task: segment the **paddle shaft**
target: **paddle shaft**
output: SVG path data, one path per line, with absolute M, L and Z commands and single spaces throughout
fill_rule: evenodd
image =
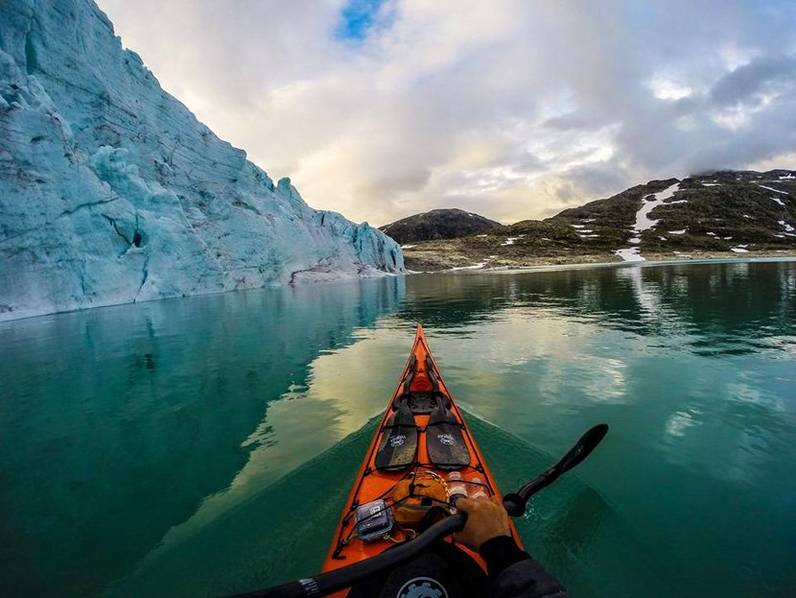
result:
M 269 589 L 236 595 L 230 598 L 313 598 L 323 596 L 352 585 L 371 575 L 397 566 L 413 558 L 425 550 L 436 541 L 446 536 L 463 529 L 467 519 L 467 513 L 459 512 L 432 525 L 424 532 L 414 539 L 395 546 L 370 559 L 317 575 L 311 578 L 302 579 Z

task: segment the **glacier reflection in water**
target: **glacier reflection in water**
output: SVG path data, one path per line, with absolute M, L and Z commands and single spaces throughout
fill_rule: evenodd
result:
M 402 366 L 416 321 L 423 321 L 447 382 L 470 415 L 476 434 L 503 488 L 510 488 L 558 454 L 588 426 L 606 420 L 613 428 L 603 447 L 578 474 L 540 497 L 520 526 L 528 548 L 569 583 L 574 595 L 716 595 L 787 594 L 796 584 L 789 565 L 796 528 L 792 515 L 796 370 L 796 263 L 610 268 L 523 273 L 438 275 L 261 291 L 107 309 L 18 322 L 0 327 L 2 403 L 0 438 L 12 439 L 2 457 L 0 578 L 11 593 L 190 595 L 241 591 L 311 571 L 319 565 L 355 469 L 372 432 L 371 418 L 383 409 Z

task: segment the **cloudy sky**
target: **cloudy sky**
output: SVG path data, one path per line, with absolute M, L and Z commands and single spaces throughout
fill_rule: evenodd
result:
M 490 0 L 235 0 L 98 0 L 128 47 L 137 51 L 166 88 L 223 138 L 244 150 L 274 178 L 288 175 L 313 207 L 338 210 L 354 220 L 380 225 L 407 215 L 437 207 L 462 207 L 505 222 L 550 216 L 563 208 L 615 193 L 636 183 L 713 168 L 796 167 L 796 3 L 792 0 Z

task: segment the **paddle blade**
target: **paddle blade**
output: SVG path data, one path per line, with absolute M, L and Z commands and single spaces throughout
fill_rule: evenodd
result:
M 559 476 L 579 464 L 590 455 L 592 451 L 596 448 L 606 435 L 609 429 L 608 425 L 603 423 L 593 427 L 584 434 L 573 447 L 553 468 Z
M 515 493 L 507 494 L 504 498 L 503 504 L 510 516 L 516 517 L 524 515 L 528 499 L 534 494 L 556 481 L 559 477 L 579 464 L 590 455 L 606 435 L 609 429 L 607 424 L 598 424 L 586 432 L 559 462 L 533 480 L 527 483 Z

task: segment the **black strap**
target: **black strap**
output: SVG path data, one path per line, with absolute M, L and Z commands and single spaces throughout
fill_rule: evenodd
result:
M 407 375 L 404 381 L 403 388 L 404 395 L 410 392 L 411 381 L 412 383 L 415 373 L 416 361 L 416 357 L 413 352 L 411 357 L 408 370 Z
M 425 360 L 426 372 L 428 377 L 432 384 L 433 389 L 435 393 L 440 393 L 440 388 L 439 382 L 436 377 L 433 371 L 433 364 L 429 355 L 427 355 Z

